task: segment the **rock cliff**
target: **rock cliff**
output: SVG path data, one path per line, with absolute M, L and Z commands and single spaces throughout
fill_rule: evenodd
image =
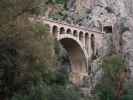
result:
M 104 41 L 104 46 L 102 50 L 103 54 L 101 55 L 107 55 L 113 52 L 123 55 L 123 58 L 127 61 L 129 68 L 131 72 L 131 78 L 133 78 L 133 45 L 132 47 L 133 41 L 133 0 L 69 0 L 68 6 L 69 12 L 68 18 L 65 20 L 72 23 L 81 25 L 87 27 L 96 29 L 105 32 Z M 93 65 L 97 66 L 93 63 L 96 63 L 96 61 L 92 61 L 91 68 Z

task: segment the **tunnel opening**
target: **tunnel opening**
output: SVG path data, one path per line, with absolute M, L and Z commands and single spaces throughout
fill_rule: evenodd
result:
M 108 33 L 112 33 L 112 26 L 104 26 L 103 29 L 104 32 Z
M 87 67 L 86 67 L 87 65 L 84 53 L 81 47 L 80 46 L 75 40 L 67 38 L 63 38 L 65 39 L 61 39 L 60 42 L 63 47 L 64 47 L 67 52 L 69 57 L 68 58 L 67 56 L 67 61 L 70 63 L 69 66 L 66 67 L 69 67 L 69 78 L 71 82 L 77 85 L 79 85 L 84 77 L 84 76 L 87 72 Z M 69 61 L 68 59 L 69 58 Z

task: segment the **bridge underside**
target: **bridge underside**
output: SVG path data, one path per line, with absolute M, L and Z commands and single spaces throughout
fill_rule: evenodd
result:
M 71 67 L 70 65 L 71 69 L 70 80 L 75 84 L 79 85 L 83 78 L 83 77 L 87 75 L 87 62 L 83 51 L 80 46 L 75 40 L 68 38 L 63 38 L 65 39 L 61 39 L 60 41 L 63 46 L 67 51 L 68 52 L 71 65 Z

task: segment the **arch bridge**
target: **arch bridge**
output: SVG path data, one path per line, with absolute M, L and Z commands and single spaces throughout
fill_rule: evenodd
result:
M 83 80 L 84 76 L 88 76 L 89 67 L 88 69 L 89 61 L 96 57 L 97 51 L 97 50 L 101 48 L 103 44 L 103 39 L 104 33 L 99 31 L 91 30 L 93 29 L 89 29 L 82 27 L 77 26 L 79 25 L 71 25 L 64 22 L 59 22 L 48 19 L 44 17 L 41 17 L 37 19 L 37 21 L 42 23 L 48 25 L 50 29 L 50 33 L 58 40 L 60 41 L 63 46 L 67 51 L 70 56 L 70 60 L 72 72 L 71 73 L 71 77 L 70 77 L 73 83 L 74 82 L 76 84 L 80 83 Z

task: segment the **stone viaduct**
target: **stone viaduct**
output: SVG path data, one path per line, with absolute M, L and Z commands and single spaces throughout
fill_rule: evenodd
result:
M 37 21 L 42 23 L 48 25 L 50 29 L 50 33 L 58 40 L 60 41 L 63 46 L 67 51 L 68 52 L 71 65 L 71 67 L 72 71 L 70 75 L 71 75 L 70 79 L 75 83 L 80 83 L 80 81 L 85 77 L 83 76 L 88 76 L 89 67 L 88 69 L 89 63 L 93 58 L 96 54 L 98 49 L 102 47 L 103 45 L 103 40 L 104 32 L 96 31 L 91 29 L 83 28 L 85 27 L 80 27 L 77 25 L 71 25 L 64 22 L 60 22 L 51 20 L 44 17 L 41 17 L 37 19 Z

